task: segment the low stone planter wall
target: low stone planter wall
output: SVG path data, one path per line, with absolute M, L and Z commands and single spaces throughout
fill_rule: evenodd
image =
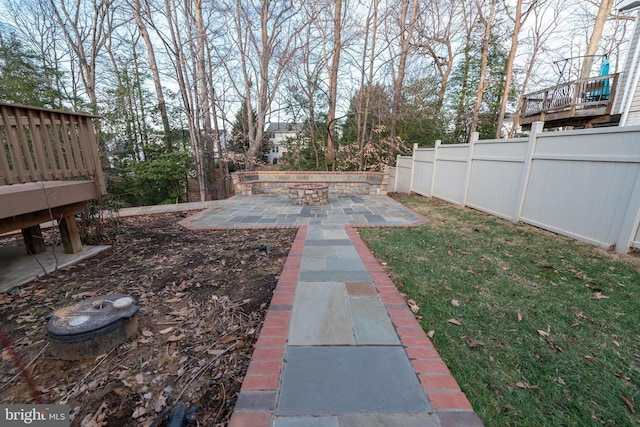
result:
M 236 194 L 248 195 L 259 194 L 290 194 L 290 185 L 301 184 L 327 184 L 330 194 L 373 195 L 386 195 L 389 177 L 387 173 L 377 172 L 301 172 L 279 171 L 255 171 L 253 172 L 236 172 L 232 174 L 234 188 Z

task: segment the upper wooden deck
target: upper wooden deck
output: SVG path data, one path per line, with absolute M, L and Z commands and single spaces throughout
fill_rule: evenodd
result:
M 619 117 L 612 114 L 612 110 L 619 74 L 612 74 L 584 79 L 580 79 L 536 92 L 524 96 L 521 110 L 519 112 L 520 123 L 525 130 L 530 128 L 531 123 L 538 121 L 543 121 L 546 127 L 574 126 L 579 127 L 592 127 L 597 124 L 617 124 Z
M 22 229 L 29 250 L 37 251 L 38 248 L 29 248 L 28 236 L 39 231 L 33 227 L 53 219 L 60 223 L 66 252 L 76 252 L 80 249 L 74 215 L 85 209 L 86 201 L 106 195 L 106 187 L 100 161 L 93 121 L 97 116 L 4 103 L 0 103 L 0 233 Z

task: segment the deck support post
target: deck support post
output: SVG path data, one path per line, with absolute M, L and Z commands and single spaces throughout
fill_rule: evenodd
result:
M 24 243 L 28 254 L 34 255 L 45 252 L 46 248 L 40 225 L 39 224 L 21 229 Z
M 78 229 L 75 218 L 75 215 L 71 215 L 60 218 L 59 222 L 59 227 L 65 254 L 71 254 L 77 253 L 82 251 L 82 245 Z

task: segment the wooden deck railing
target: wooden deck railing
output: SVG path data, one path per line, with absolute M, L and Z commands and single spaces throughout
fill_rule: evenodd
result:
M 619 74 L 606 75 L 577 80 L 529 94 L 524 96 L 520 117 L 527 117 L 546 113 L 571 112 L 584 109 L 605 107 L 606 114 L 610 114 Z
M 92 120 L 98 116 L 4 103 L 0 103 L 0 185 L 45 181 L 68 180 L 93 180 L 96 186 L 96 193 L 102 195 L 106 193 L 105 182 L 100 163 L 97 143 Z

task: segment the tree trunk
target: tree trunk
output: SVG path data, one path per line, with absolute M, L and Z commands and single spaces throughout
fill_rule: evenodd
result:
M 140 0 L 134 0 L 133 7 L 134 19 L 138 27 L 141 36 L 145 44 L 149 61 L 149 65 L 151 72 L 158 103 L 158 109 L 160 113 L 164 134 L 165 150 L 169 152 L 173 151 L 170 134 L 171 130 L 166 107 L 163 90 L 157 63 L 155 56 L 155 51 L 146 26 L 142 18 Z M 145 0 L 145 10 L 148 10 L 148 0 Z
M 400 24 L 400 31 L 401 49 L 397 74 L 395 79 L 391 112 L 390 141 L 388 153 L 388 164 L 392 165 L 395 158 L 398 121 L 400 114 L 400 110 L 402 107 L 402 92 L 406 66 L 409 50 L 409 45 L 413 34 L 413 30 L 417 15 L 418 5 L 418 0 L 413 0 L 412 10 L 409 22 L 405 27 L 408 9 L 408 0 L 402 0 L 401 12 L 399 24 Z
M 613 0 L 602 0 L 600 4 L 593 30 L 589 42 L 581 71 L 580 78 L 586 78 L 590 77 L 591 68 L 592 68 L 594 60 L 594 55 L 597 53 L 605 24 L 611 10 L 613 4 Z
M 483 96 L 490 82 L 486 81 L 486 77 L 488 64 L 489 46 L 494 17 L 495 7 L 498 0 L 490 0 L 490 7 L 488 17 L 485 17 L 481 9 L 480 5 L 478 5 L 479 18 L 484 27 L 484 31 L 481 58 L 481 64 L 479 80 L 476 98 L 471 125 L 469 132 L 471 134 L 476 131 L 479 120 L 479 114 L 482 103 Z
M 327 169 L 333 171 L 335 170 L 336 155 L 335 150 L 335 127 L 336 115 L 335 117 L 337 98 L 337 88 L 338 70 L 340 61 L 341 41 L 342 13 L 342 0 L 334 0 L 333 40 L 332 61 L 329 76 L 329 94 L 328 117 L 328 122 L 327 155 L 328 159 Z
M 498 117 L 498 121 L 496 131 L 496 138 L 501 138 L 506 108 L 511 90 L 513 67 L 517 51 L 520 32 L 529 15 L 535 8 L 538 0 L 532 0 L 526 11 L 523 12 L 523 0 L 517 0 L 515 12 L 515 15 L 512 19 L 514 23 L 513 33 L 511 39 L 511 45 L 505 66 L 505 84 L 501 104 L 501 108 Z

